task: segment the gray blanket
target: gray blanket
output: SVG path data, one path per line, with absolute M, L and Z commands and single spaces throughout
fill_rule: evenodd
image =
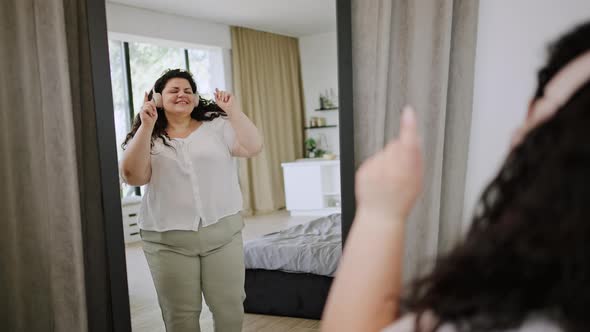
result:
M 321 218 L 255 239 L 245 242 L 244 246 L 245 252 L 245 264 L 247 269 L 279 270 L 294 273 L 309 273 L 327 276 L 333 276 L 341 256 L 341 214 L 334 214 L 329 216 Z

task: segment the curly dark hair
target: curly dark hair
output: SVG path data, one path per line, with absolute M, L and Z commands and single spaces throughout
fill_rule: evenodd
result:
M 220 116 L 226 116 L 226 114 L 215 102 L 203 98 L 199 95 L 199 103 L 191 113 L 191 117 L 199 121 L 211 121 Z M 197 88 L 196 83 L 190 72 L 182 69 L 170 69 L 165 71 L 161 77 L 155 82 L 153 90 L 158 93 L 162 93 L 168 81 L 173 78 L 182 78 L 188 80 L 193 93 L 197 93 Z M 170 138 L 167 133 L 166 129 L 168 122 L 163 108 L 157 108 L 158 117 L 153 129 L 151 140 L 151 145 L 153 148 L 154 142 L 158 138 L 162 139 L 163 144 L 170 147 L 172 146 L 165 140 Z M 122 148 L 125 149 L 128 143 L 134 136 L 141 125 L 140 115 L 136 114 L 131 130 L 127 135 L 125 140 L 122 144 Z M 152 100 L 153 91 L 149 91 L 148 100 Z
M 540 314 L 555 321 L 565 331 L 586 331 L 590 329 L 590 231 L 590 143 L 586 142 L 590 133 L 590 82 L 586 82 L 564 106 L 550 119 L 529 132 L 522 142 L 512 150 L 498 173 L 482 194 L 467 237 L 447 254 L 437 259 L 434 269 L 427 275 L 414 281 L 403 295 L 400 302 L 403 311 L 417 312 L 418 316 L 431 310 L 439 319 L 439 326 L 448 322 L 454 323 L 460 331 L 487 331 L 517 328 L 530 314 Z M 550 46 L 548 63 L 539 72 L 535 99 L 543 96 L 544 87 L 558 71 L 578 56 L 590 50 L 590 22 L 579 26 Z

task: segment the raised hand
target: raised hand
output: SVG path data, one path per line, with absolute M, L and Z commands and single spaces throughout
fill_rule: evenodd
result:
M 227 113 L 231 113 L 234 109 L 234 105 L 235 97 L 230 93 L 229 92 L 220 90 L 216 88 L 215 91 L 215 101 L 218 106 L 224 111 Z
M 418 136 L 415 112 L 410 107 L 406 107 L 403 112 L 401 121 L 399 138 L 392 141 L 381 151 L 364 162 L 356 173 L 356 192 L 358 209 L 385 216 L 389 219 L 397 218 L 403 220 L 407 218 L 421 190 L 423 178 L 423 166 L 420 140 Z
M 153 100 L 148 100 L 148 95 L 147 91 L 144 95 L 144 103 L 140 112 L 140 117 L 142 125 L 145 125 L 153 129 L 157 120 L 158 116 L 156 106 Z

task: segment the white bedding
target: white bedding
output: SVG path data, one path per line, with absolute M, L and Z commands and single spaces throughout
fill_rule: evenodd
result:
M 327 276 L 333 276 L 341 256 L 341 214 L 335 214 L 321 218 L 274 233 L 268 234 L 259 238 L 244 242 L 245 256 L 245 264 L 247 269 L 279 270 L 294 273 L 309 273 Z

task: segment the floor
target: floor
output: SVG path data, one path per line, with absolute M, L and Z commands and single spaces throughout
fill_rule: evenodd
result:
M 137 332 L 165 332 L 155 291 L 147 264 L 141 246 L 141 242 L 128 244 L 126 248 L 127 267 L 129 287 L 132 325 L 132 331 Z M 319 332 L 319 321 L 288 317 L 269 316 L 263 315 L 246 314 L 243 330 L 245 332 Z M 298 224 L 305 223 L 317 217 L 292 217 L 285 211 L 280 211 L 276 213 L 260 216 L 245 218 L 245 227 L 243 231 L 243 237 L 245 241 Z M 203 299 L 203 309 L 200 320 L 202 332 L 213 332 L 213 323 L 211 313 Z

